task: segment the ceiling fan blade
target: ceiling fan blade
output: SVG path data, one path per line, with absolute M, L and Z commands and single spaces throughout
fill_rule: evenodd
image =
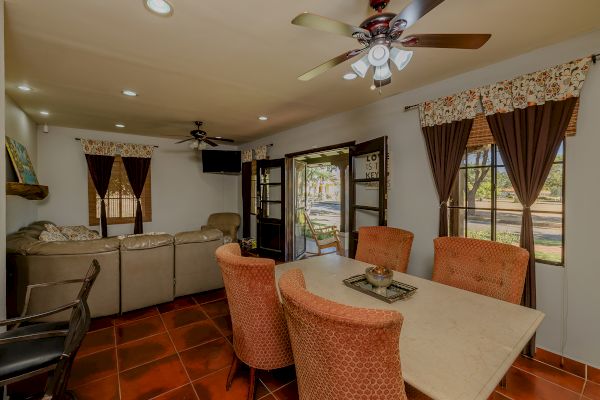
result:
M 189 139 L 182 140 L 175 143 L 176 144 L 178 144 L 186 142 L 191 140 L 195 140 L 195 138 L 187 138 Z
M 298 78 L 299 80 L 306 81 L 310 80 L 332 68 L 362 53 L 366 49 L 356 49 L 340 55 L 312 69 L 299 77 Z
M 401 39 L 399 42 L 405 47 L 420 47 L 443 48 L 472 49 L 478 49 L 484 45 L 490 38 L 492 34 L 414 34 Z
M 204 138 L 203 141 L 209 145 L 213 147 L 217 147 L 219 145 L 214 142 L 206 138 Z
M 292 24 L 337 34 L 349 37 L 353 37 L 353 35 L 359 33 L 370 37 L 370 33 L 368 30 L 338 21 L 306 12 L 297 16 L 292 20 Z
M 232 143 L 236 141 L 229 139 L 217 137 L 206 137 L 206 139 L 215 140 L 217 141 L 228 142 Z
M 445 0 L 414 0 L 407 6 L 390 21 L 389 26 L 392 27 L 400 20 L 405 20 L 406 24 L 402 26 L 402 30 L 406 29 L 412 25 L 421 18 L 444 1 Z

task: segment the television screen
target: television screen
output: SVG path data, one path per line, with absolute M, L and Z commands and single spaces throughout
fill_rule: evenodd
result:
M 241 151 L 230 151 L 208 150 L 202 150 L 203 173 L 241 173 Z

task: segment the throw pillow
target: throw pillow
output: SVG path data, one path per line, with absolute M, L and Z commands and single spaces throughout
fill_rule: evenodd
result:
M 46 242 L 63 241 L 68 241 L 67 237 L 65 237 L 62 233 L 58 232 L 52 232 L 45 230 L 40 233 L 39 240 L 42 241 Z
M 51 233 L 56 233 L 60 234 L 61 232 L 59 228 L 55 225 L 50 223 L 46 224 L 44 224 L 44 226 L 45 230 Z
M 81 226 L 64 226 L 58 227 L 61 233 L 69 239 L 67 240 L 90 240 L 101 239 L 101 235 L 96 232 L 91 230 L 84 226 L 80 225 Z

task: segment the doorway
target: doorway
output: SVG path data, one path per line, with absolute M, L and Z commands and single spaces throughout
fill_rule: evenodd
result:
M 317 149 L 293 157 L 293 203 L 293 222 L 292 255 L 294 260 L 318 254 L 319 250 L 316 240 L 329 240 L 338 239 L 345 254 L 347 249 L 349 213 L 348 201 L 349 197 L 349 146 L 344 147 Z M 322 252 L 336 252 L 336 247 L 330 247 Z M 328 231 L 329 233 L 320 234 L 316 231 Z M 331 234 L 334 229 L 337 234 Z

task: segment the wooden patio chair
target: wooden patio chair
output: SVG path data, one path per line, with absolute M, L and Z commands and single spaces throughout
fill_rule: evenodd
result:
M 304 215 L 305 219 L 314 240 L 315 240 L 318 250 L 317 255 L 322 255 L 322 251 L 323 249 L 335 247 L 337 255 L 344 255 L 343 246 L 342 248 L 341 242 L 338 235 L 338 229 L 334 226 L 327 226 L 316 228 L 313 224 L 308 213 L 305 210 Z M 321 239 L 319 237 L 325 237 Z

